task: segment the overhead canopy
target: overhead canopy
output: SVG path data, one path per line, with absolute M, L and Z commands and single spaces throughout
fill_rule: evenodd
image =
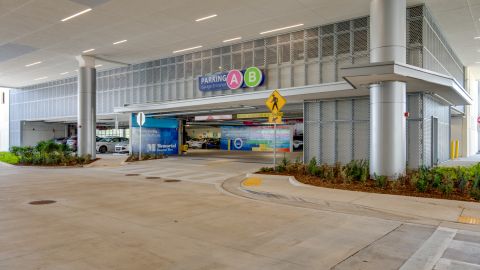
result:
M 368 85 L 384 81 L 399 81 L 406 82 L 407 86 L 407 92 L 425 92 L 439 96 L 452 105 L 468 105 L 472 103 L 472 99 L 462 86 L 452 77 L 410 65 L 391 62 L 383 62 L 381 63 L 374 63 L 343 68 L 341 72 L 342 77 L 356 89 L 367 89 Z

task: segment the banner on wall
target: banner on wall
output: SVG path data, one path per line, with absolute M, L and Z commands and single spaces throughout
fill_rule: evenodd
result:
M 221 142 L 220 146 L 222 150 L 229 150 L 248 151 L 273 151 L 274 133 L 273 126 L 223 126 L 221 129 Z M 290 152 L 292 141 L 292 126 L 277 126 L 277 152 Z
M 145 123 L 142 127 L 142 154 L 154 154 L 177 155 L 179 150 L 178 141 L 178 119 L 164 119 L 152 118 L 147 115 Z M 130 141 L 133 153 L 139 153 L 140 142 L 139 138 L 140 134 L 140 129 L 136 121 L 136 114 L 132 114 L 132 128 Z
M 227 72 L 221 72 L 209 75 L 199 76 L 198 81 L 199 90 L 203 91 L 235 90 L 240 88 L 255 87 L 262 85 L 264 82 L 264 77 L 263 73 L 259 68 L 255 67 L 250 67 L 244 70 L 240 70 L 234 69 Z

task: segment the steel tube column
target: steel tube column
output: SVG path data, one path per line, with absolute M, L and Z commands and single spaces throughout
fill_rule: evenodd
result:
M 396 178 L 405 173 L 406 165 L 406 120 L 404 115 L 406 111 L 406 83 L 397 81 L 386 81 L 370 85 L 370 175 L 382 175 Z M 372 0 L 370 6 L 370 63 L 392 61 L 399 63 L 406 63 L 406 0 Z
M 77 156 L 85 156 L 90 155 L 92 159 L 96 159 L 96 71 L 94 58 L 87 56 L 78 56 L 77 58 L 80 66 L 78 72 L 78 93 L 77 138 Z

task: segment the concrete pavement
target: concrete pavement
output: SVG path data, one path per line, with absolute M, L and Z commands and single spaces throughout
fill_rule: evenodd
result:
M 474 264 L 459 257 L 469 253 L 457 252 L 466 246 L 474 253 L 476 243 L 470 235 L 477 226 L 468 226 L 453 222 L 408 215 L 404 211 L 392 212 L 375 209 L 367 205 L 341 204 L 347 202 L 346 195 L 335 195 L 337 191 L 324 192 L 322 196 L 330 195 L 322 207 L 316 208 L 311 194 L 276 194 L 277 190 L 259 190 L 267 187 L 265 179 L 260 186 L 248 187 L 257 198 L 249 198 L 241 184 L 246 172 L 254 171 L 264 164 L 242 163 L 237 160 L 217 158 L 180 157 L 123 165 L 113 164 L 88 168 L 64 168 L 0 167 L 0 269 L 333 269 L 399 269 L 423 247 L 439 228 L 447 227 L 457 229 L 455 235 L 436 265 L 437 269 L 446 269 L 458 262 Z M 57 203 L 45 205 L 29 205 L 28 201 L 50 199 Z M 231 193 L 228 184 L 242 194 Z M 293 196 L 298 201 L 293 204 L 280 201 L 290 201 Z M 445 217 L 453 217 L 456 212 L 448 212 Z M 171 179 L 183 180 L 179 182 L 164 181 Z M 361 201 L 362 196 L 358 196 L 356 202 Z

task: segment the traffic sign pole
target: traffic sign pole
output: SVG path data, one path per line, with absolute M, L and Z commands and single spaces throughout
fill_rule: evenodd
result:
M 142 125 L 140 125 L 139 140 L 139 160 L 142 160 Z
M 276 161 L 276 155 L 277 141 L 276 130 L 277 124 L 275 120 L 274 125 L 274 145 L 273 149 L 274 153 L 274 162 L 273 160 L 274 166 L 274 170 L 276 171 L 277 164 Z

